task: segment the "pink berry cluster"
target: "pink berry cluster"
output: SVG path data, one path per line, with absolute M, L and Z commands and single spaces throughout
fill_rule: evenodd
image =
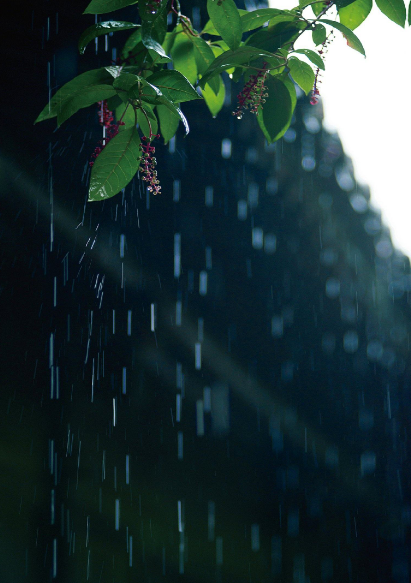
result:
M 98 102 L 99 109 L 98 114 L 99 122 L 105 129 L 105 138 L 99 141 L 92 155 L 93 160 L 89 162 L 89 166 L 92 167 L 95 160 L 110 140 L 118 134 L 120 125 L 126 125 L 121 120 L 117 123 L 113 123 L 114 121 L 113 113 L 109 109 L 107 105 L 107 101 L 103 100 Z
M 310 101 L 310 105 L 316 105 L 318 102 L 318 97 L 320 96 L 319 85 L 321 81 L 320 73 L 320 69 L 317 67 L 315 74 L 315 79 Z M 320 56 L 324 55 L 328 52 L 328 48 L 334 37 L 333 31 L 331 31 L 325 40 L 320 46 L 318 52 Z M 332 2 L 327 2 L 330 4 Z
M 155 135 L 150 135 L 150 137 L 143 136 L 142 138 L 143 142 L 139 145 L 142 152 L 141 158 L 140 170 L 142 180 L 148 182 L 147 189 L 155 195 L 161 193 L 161 188 L 160 183 L 157 177 L 157 172 L 155 169 L 156 163 L 157 165 L 156 158 L 152 156 L 155 154 L 155 147 L 151 145 L 151 141 L 155 138 L 160 138 L 159 134 Z
M 240 120 L 243 116 L 245 110 L 249 109 L 251 113 L 258 115 L 259 109 L 262 108 L 268 96 L 265 85 L 265 80 L 268 74 L 267 68 L 268 64 L 264 62 L 263 69 L 256 74 L 251 76 L 240 93 L 237 95 L 238 103 L 237 108 L 232 114 Z

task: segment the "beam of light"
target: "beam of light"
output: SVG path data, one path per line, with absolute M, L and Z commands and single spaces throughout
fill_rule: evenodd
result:
M 352 158 L 357 180 L 371 187 L 371 204 L 381 210 L 383 222 L 390 228 L 394 245 L 407 255 L 411 256 L 411 190 L 409 178 L 411 119 L 407 102 L 410 85 L 406 56 L 411 54 L 411 30 L 401 28 L 387 19 L 374 4 L 370 17 L 354 31 L 364 46 L 367 58 L 349 48 L 341 34 L 335 30 L 335 40 L 331 45 L 325 61 L 326 68 L 320 88 L 323 100 L 325 129 L 338 132 L 346 154 Z M 296 0 L 270 0 L 270 6 L 289 9 L 295 7 Z M 300 47 L 313 48 L 310 33 L 305 33 L 299 43 Z

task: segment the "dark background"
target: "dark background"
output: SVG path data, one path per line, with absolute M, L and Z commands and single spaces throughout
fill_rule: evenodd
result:
M 148 200 L 142 183 L 136 178 L 122 194 L 102 204 L 86 204 L 89 159 L 101 132 L 94 108 L 82 111 L 56 131 L 54 120 L 32 126 L 47 101 L 50 75 L 51 92 L 84 70 L 109 64 L 101 38 L 97 57 L 90 46 L 84 57 L 77 56 L 76 39 L 95 18 L 80 15 L 86 5 L 51 2 L 16 3 L 5 34 L 3 71 L 6 79 L 1 154 L 1 291 L 3 322 L 1 341 L 1 446 L 0 577 L 2 581 L 199 581 L 278 582 L 357 581 L 405 583 L 409 578 L 410 474 L 408 456 L 410 402 L 409 311 L 410 272 L 408 259 L 392 248 L 388 231 L 368 204 L 369 192 L 356 184 L 351 162 L 345 158 L 340 141 L 321 129 L 321 110 L 300 97 L 291 131 L 274 146 L 266 147 L 251 114 L 239 122 L 231 116 L 235 100 L 213 121 L 202 104 L 185 104 L 192 132 L 186 139 L 179 133 L 174 148 L 156 145 L 162 195 Z M 174 278 L 174 234 L 181 234 L 181 276 Z M 198 435 L 196 408 L 204 407 L 204 435 Z M 221 139 L 231 140 L 232 156 L 221 157 Z M 199 293 L 200 272 L 207 272 L 207 294 Z M 195 366 L 195 344 L 201 344 L 201 369 Z M 156 332 L 151 331 L 151 304 L 156 310 Z M 176 305 L 181 301 L 182 325 L 176 325 Z M 133 19 L 132 6 L 115 18 Z M 181 420 L 177 420 L 177 400 L 182 399 Z M 119 252 L 122 234 L 125 241 L 124 259 Z M 127 388 L 123 394 L 123 367 L 127 372 Z M 237 203 L 248 208 L 244 221 Z M 116 499 L 121 512 L 116 530 Z M 118 417 L 113 424 L 113 399 Z M 265 246 L 257 242 L 264 232 Z M 130 335 L 127 322 L 132 311 Z

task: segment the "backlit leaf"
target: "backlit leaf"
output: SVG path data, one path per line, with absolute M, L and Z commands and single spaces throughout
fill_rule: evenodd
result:
M 284 14 L 289 14 L 289 12 L 273 8 L 263 8 L 261 9 L 257 9 L 246 13 L 241 16 L 242 29 L 244 33 L 245 32 L 253 30 L 260 27 L 266 22 L 275 17 Z
M 341 7 L 338 12 L 339 12 L 340 22 L 351 30 L 353 30 L 359 26 L 367 17 L 371 11 L 372 7 L 372 0 L 355 0 L 354 2 L 345 7 Z
M 325 69 L 325 66 L 323 61 L 320 55 L 314 51 L 309 49 L 298 49 L 292 52 L 296 53 L 303 54 L 317 67 L 323 70 Z
M 138 170 L 140 162 L 141 153 L 139 148 L 140 140 L 137 128 L 134 127 L 118 133 L 105 147 L 97 157 L 92 168 L 91 174 L 88 201 L 100 201 L 113 197 L 125 187 L 131 180 Z
M 233 50 L 239 47 L 242 35 L 242 28 L 241 17 L 235 4 L 234 0 L 224 0 L 220 2 L 217 0 L 207 0 L 207 10 L 211 20 L 215 28 L 223 39 L 229 46 Z
M 326 28 L 322 25 L 320 24 L 316 24 L 316 25 L 312 32 L 312 38 L 315 45 L 317 46 L 325 42 L 327 35 Z
M 404 28 L 406 16 L 406 9 L 403 0 L 375 0 L 377 6 L 383 14 L 384 14 L 391 20 L 395 23 Z
M 342 24 L 338 22 L 325 19 L 321 19 L 321 22 L 325 23 L 340 31 L 346 37 L 348 45 L 355 50 L 356 50 L 365 56 L 365 52 L 362 44 L 356 35 L 348 28 Z
M 268 95 L 266 102 L 260 111 L 257 117 L 258 122 L 268 142 L 271 143 L 277 140 L 283 135 L 290 125 L 293 111 L 291 95 L 287 87 L 279 77 L 268 76 L 265 83 L 267 89 Z
M 223 82 L 221 76 L 214 78 L 213 80 L 217 81 L 218 85 L 218 90 L 217 94 L 211 89 L 208 82 L 202 90 L 202 95 L 205 101 L 207 106 L 211 113 L 213 117 L 216 117 L 219 112 L 222 108 L 224 104 L 225 94 L 225 87 Z
M 156 108 L 160 124 L 160 131 L 166 145 L 173 136 L 174 136 L 178 128 L 179 122 L 179 118 L 172 114 L 169 109 L 162 105 L 158 105 Z
M 294 80 L 301 88 L 307 94 L 312 90 L 315 78 L 314 73 L 312 69 L 308 64 L 301 61 L 295 57 L 291 57 L 288 61 L 288 66 L 290 70 L 291 75 Z

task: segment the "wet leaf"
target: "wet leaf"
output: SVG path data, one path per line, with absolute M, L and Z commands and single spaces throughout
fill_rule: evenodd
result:
M 179 122 L 179 118 L 172 114 L 169 109 L 162 105 L 158 105 L 156 108 L 160 124 L 160 131 L 166 145 L 173 136 L 174 136 L 178 128 Z
M 125 30 L 135 28 L 139 25 L 128 22 L 122 21 L 107 21 L 95 24 L 86 29 L 81 35 L 79 40 L 78 47 L 80 54 L 83 54 L 88 43 L 98 36 L 104 35 L 113 32 L 121 30 Z
M 185 76 L 178 71 L 165 69 L 155 73 L 149 77 L 150 83 L 160 89 L 163 95 L 173 102 L 177 102 L 179 103 L 201 98 L 195 89 Z
M 184 32 L 180 32 L 178 35 L 177 33 L 171 50 L 171 56 L 173 60 L 174 68 L 184 75 L 192 84 L 196 83 L 198 77 L 198 73 L 194 50 L 194 44 L 189 40 Z
M 243 33 L 244 32 L 250 31 L 260 27 L 266 22 L 275 17 L 282 15 L 289 14 L 289 11 L 286 11 L 273 8 L 264 8 L 262 9 L 257 9 L 242 15 L 241 20 Z
M 234 0 L 224 0 L 220 2 L 217 0 L 207 0 L 207 10 L 211 20 L 215 28 L 223 39 L 229 46 L 233 50 L 237 49 L 240 45 L 242 34 L 242 28 L 241 17 L 235 4 Z
M 194 55 L 197 65 L 198 73 L 202 75 L 208 68 L 215 59 L 215 53 L 213 49 L 201 37 L 197 37 L 193 36 L 192 40 L 194 47 Z M 218 80 L 210 79 L 209 85 L 216 95 L 219 90 L 219 85 Z
M 112 12 L 121 8 L 132 5 L 137 3 L 138 0 L 92 0 L 83 13 L 84 14 L 102 14 Z
M 113 197 L 125 187 L 131 180 L 138 170 L 140 161 L 140 140 L 137 128 L 134 127 L 118 133 L 105 147 L 97 157 L 92 168 L 91 174 L 88 201 L 100 201 Z
M 96 85 L 80 93 L 69 99 L 64 101 L 60 110 L 57 115 L 57 123 L 59 126 L 76 113 L 80 109 L 88 107 L 102 100 L 105 100 L 115 96 L 116 92 L 112 85 Z
M 37 118 L 35 123 L 55 117 L 62 112 L 64 106 L 71 100 L 79 99 L 87 105 L 82 105 L 77 109 L 90 105 L 95 102 L 92 92 L 93 88 L 104 86 L 103 94 L 107 85 L 112 85 L 113 79 L 111 74 L 104 68 L 88 71 L 76 77 L 60 88 L 45 107 Z M 81 95 L 85 97 L 81 100 Z M 100 98 L 105 99 L 106 97 Z

